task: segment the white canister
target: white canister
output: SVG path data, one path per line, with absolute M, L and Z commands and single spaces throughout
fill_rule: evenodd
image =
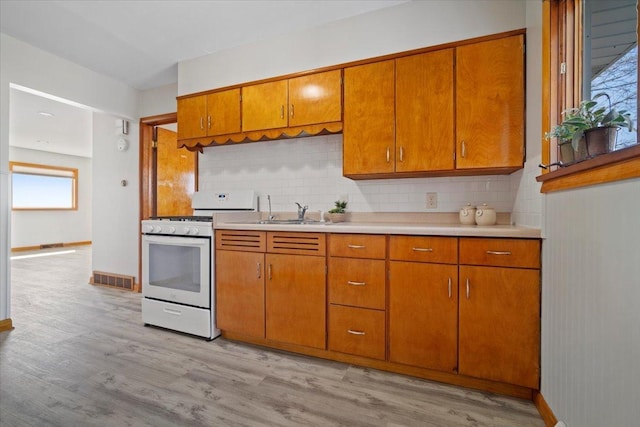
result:
M 496 213 L 495 208 L 489 207 L 486 203 L 476 209 L 475 221 L 477 225 L 494 225 L 496 222 Z
M 459 219 L 461 224 L 466 225 L 475 225 L 475 220 L 476 208 L 469 203 L 460 209 L 459 214 Z

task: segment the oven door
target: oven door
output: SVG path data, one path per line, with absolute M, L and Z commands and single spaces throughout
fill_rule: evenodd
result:
M 143 296 L 148 298 L 205 308 L 211 308 L 211 237 L 200 238 L 177 236 L 149 235 L 143 235 L 142 242 L 142 273 L 143 277 L 142 288 Z

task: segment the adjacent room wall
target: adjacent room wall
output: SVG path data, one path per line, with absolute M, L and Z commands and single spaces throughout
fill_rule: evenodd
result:
M 97 271 L 133 276 L 137 277 L 138 269 L 139 206 L 139 152 L 138 145 L 139 123 L 130 122 L 128 135 L 123 137 L 130 142 L 130 147 L 125 151 L 118 151 L 114 125 L 117 118 L 112 115 L 93 113 L 93 151 L 94 161 L 93 168 L 94 176 L 92 190 L 93 197 L 92 220 L 94 241 L 99 243 L 93 245 L 92 270 Z M 124 186 L 122 181 L 127 181 Z
M 9 249 L 10 245 L 9 192 L 9 177 L 8 173 L 9 153 L 9 118 L 10 84 L 14 84 L 73 101 L 106 113 L 131 119 L 138 121 L 139 92 L 123 83 L 104 76 L 27 44 L 4 34 L 0 34 L 0 185 L 0 282 L 0 321 L 10 317 L 10 294 Z M 137 222 L 137 208 L 138 200 L 137 196 L 128 201 L 136 206 L 136 217 L 125 219 L 125 226 L 120 228 L 118 223 L 102 224 L 93 224 L 93 234 L 92 238 L 94 250 L 108 244 L 95 233 L 100 227 L 109 227 L 111 239 L 117 234 L 122 240 L 137 242 L 138 236 L 137 230 L 133 235 L 127 225 L 129 221 Z M 136 126 L 130 134 L 131 152 L 137 156 L 138 134 Z M 137 256 L 127 261 L 137 266 Z M 113 128 L 108 133 L 113 138 Z M 120 174 L 115 174 L 116 179 Z
M 11 218 L 11 248 L 20 248 L 38 246 L 42 244 L 87 242 L 92 240 L 91 219 L 92 195 L 92 158 L 66 155 L 36 150 L 14 147 L 10 147 L 9 160 L 13 161 L 63 167 L 78 168 L 78 210 L 50 211 L 12 211 Z

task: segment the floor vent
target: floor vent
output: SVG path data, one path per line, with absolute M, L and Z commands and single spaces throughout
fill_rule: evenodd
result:
M 42 244 L 40 245 L 40 249 L 59 248 L 63 247 L 64 246 L 63 243 L 53 243 L 49 244 Z
M 133 276 L 119 275 L 117 274 L 94 271 L 90 281 L 91 284 L 111 287 L 127 290 L 133 291 L 135 288 L 135 277 Z

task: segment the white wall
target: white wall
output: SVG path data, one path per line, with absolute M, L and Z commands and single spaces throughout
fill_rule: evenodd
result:
M 10 228 L 8 203 L 9 191 L 8 161 L 9 155 L 9 108 L 11 83 L 26 87 L 85 105 L 104 112 L 137 120 L 138 114 L 139 92 L 122 83 L 55 56 L 4 34 L 0 34 L 0 182 L 0 273 L 0 320 L 10 318 L 10 280 L 9 263 Z M 138 241 L 137 229 L 133 235 L 126 227 L 121 232 L 117 224 L 108 225 L 112 235 L 120 235 L 121 239 Z M 96 235 L 96 231 L 106 224 L 93 224 L 93 238 L 94 250 L 107 243 L 100 239 L 101 234 Z M 133 131 L 130 135 L 130 141 L 135 148 L 139 132 Z M 137 206 L 138 200 L 137 195 L 129 201 Z M 108 132 L 113 136 L 113 128 Z M 95 162 L 100 160 L 96 155 Z M 97 194 L 94 189 L 94 199 Z
M 289 34 L 179 63 L 178 68 L 178 94 L 182 95 L 245 82 L 318 68 L 366 58 L 491 34 L 525 27 L 525 1 L 503 0 L 434 0 L 430 1 L 414 1 L 338 21 L 313 30 Z
M 542 75 L 541 71 L 542 47 L 542 1 L 527 1 L 526 6 L 526 24 L 527 28 L 526 41 L 526 157 L 525 168 L 511 175 L 511 183 L 515 198 L 511 219 L 519 225 L 537 228 L 542 228 L 542 204 L 543 200 L 540 190 L 540 185 L 534 178 L 539 175 L 541 170 L 538 166 L 541 161 L 541 151 L 542 131 L 541 127 L 542 101 Z
M 9 158 L 12 161 L 73 168 L 78 169 L 78 209 L 74 211 L 12 211 L 11 218 L 11 248 L 37 246 L 41 244 L 83 242 L 92 240 L 91 226 L 92 158 L 66 155 L 15 147 L 10 147 Z
M 135 276 L 138 271 L 139 202 L 139 147 L 138 142 L 139 126 L 137 122 L 130 122 L 129 135 L 124 137 L 131 143 L 127 151 L 118 151 L 116 143 L 117 139 L 114 130 L 115 117 L 110 115 L 95 113 L 93 117 L 93 148 L 94 162 L 93 167 L 94 175 L 92 191 L 93 197 L 92 220 L 94 242 L 92 256 L 92 270 Z M 122 180 L 128 181 L 126 187 L 121 184 Z
M 177 105 L 176 101 L 178 84 L 176 83 L 147 90 L 141 92 L 139 109 L 140 113 L 140 117 L 145 117 L 159 115 L 169 113 L 173 113 L 177 111 Z
M 333 207 L 333 202 L 344 195 L 348 196 L 348 211 L 357 212 L 457 212 L 461 206 L 469 202 L 476 204 L 486 202 L 502 212 L 510 212 L 513 202 L 509 176 L 460 177 L 450 178 L 414 178 L 355 181 L 342 176 L 342 135 L 332 135 L 206 148 L 199 158 L 199 186 L 200 190 L 215 189 L 255 189 L 261 197 L 261 210 L 267 209 L 266 194 L 272 195 L 272 207 L 274 211 L 295 211 L 294 201 L 309 205 L 310 211 L 326 211 Z M 426 192 L 438 192 L 438 209 L 426 209 Z
M 640 418 L 640 256 L 640 228 L 637 223 L 640 210 L 640 178 L 616 183 L 554 193 L 546 195 L 545 212 L 545 232 L 547 236 L 543 248 L 542 350 L 542 394 L 556 416 L 570 427 L 635 426 Z

